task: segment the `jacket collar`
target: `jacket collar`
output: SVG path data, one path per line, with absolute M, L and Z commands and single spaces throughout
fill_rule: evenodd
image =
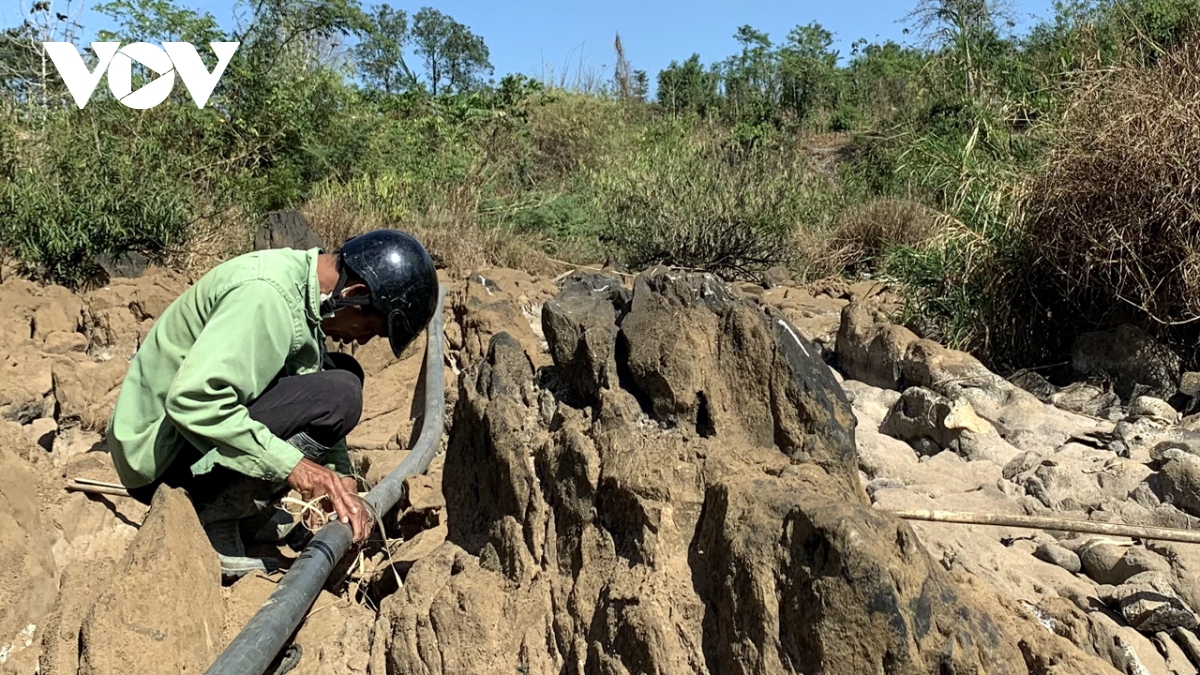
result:
M 319 325 L 321 320 L 320 310 L 321 300 L 320 285 L 317 271 L 319 256 L 322 250 L 318 248 L 313 248 L 306 251 L 308 266 L 308 276 L 306 306 L 306 314 L 311 324 Z

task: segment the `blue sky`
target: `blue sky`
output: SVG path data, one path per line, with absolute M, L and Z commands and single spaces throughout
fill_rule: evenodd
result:
M 486 39 L 497 77 L 512 72 L 574 81 L 580 70 L 604 77 L 611 76 L 614 60 L 612 42 L 619 31 L 632 68 L 646 70 L 652 78 L 673 60 L 683 60 L 696 51 L 706 65 L 736 52 L 737 46 L 732 36 L 739 25 L 749 24 L 780 41 L 795 25 L 816 21 L 835 34 L 835 47 L 846 56 L 854 39 L 912 41 L 902 33 L 904 17 L 916 0 L 835 0 L 831 2 L 788 2 L 784 0 L 741 0 L 737 2 L 683 2 L 679 0 L 606 0 L 522 0 L 503 2 L 476 0 L 443 0 L 413 3 L 391 0 L 392 6 L 413 13 L 426 3 L 450 15 Z M 180 5 L 207 9 L 223 26 L 232 26 L 236 0 L 176 0 Z M 1032 16 L 1048 16 L 1052 0 L 1017 0 L 1014 9 L 1019 24 L 1029 25 Z M 28 7 L 33 0 L 0 0 L 0 24 L 11 25 L 20 19 L 20 7 Z M 105 20 L 89 10 L 100 0 L 82 0 L 85 27 L 97 27 Z M 54 0 L 56 8 L 66 5 L 66 0 Z M 79 7 L 81 0 L 73 0 L 73 7 Z

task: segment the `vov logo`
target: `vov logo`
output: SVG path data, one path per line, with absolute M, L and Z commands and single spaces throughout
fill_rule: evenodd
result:
M 145 42 L 132 43 L 121 47 L 121 42 L 91 42 L 92 48 L 98 59 L 95 69 L 89 72 L 78 49 L 70 42 L 42 42 L 43 45 L 79 108 L 83 109 L 90 99 L 102 76 L 107 72 L 109 90 L 122 104 L 132 109 L 149 109 L 161 103 L 172 93 L 177 72 L 198 108 L 203 108 L 240 43 L 236 42 L 210 42 L 210 46 L 219 61 L 210 73 L 193 45 L 185 42 L 164 42 L 161 47 Z M 132 68 L 134 60 L 159 76 L 132 92 Z

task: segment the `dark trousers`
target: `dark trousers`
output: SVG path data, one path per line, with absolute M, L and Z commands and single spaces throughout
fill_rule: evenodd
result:
M 277 437 L 287 439 L 303 431 L 316 442 L 327 447 L 348 435 L 360 420 L 362 405 L 363 370 L 349 354 L 329 353 L 326 367 L 331 369 L 310 374 L 277 378 L 262 395 L 248 406 L 250 418 L 262 423 Z M 255 479 L 219 465 L 199 476 L 192 476 L 191 468 L 202 456 L 191 444 L 185 446 L 159 478 L 144 487 L 129 489 L 130 496 L 147 505 L 160 484 L 186 489 L 204 523 L 230 511 L 251 510 L 249 502 L 265 500 L 286 492 L 286 484 Z

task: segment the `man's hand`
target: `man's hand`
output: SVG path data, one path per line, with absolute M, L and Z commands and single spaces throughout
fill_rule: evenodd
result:
M 305 458 L 296 466 L 288 477 L 287 484 L 299 492 L 306 501 L 323 496 L 342 522 L 351 526 L 355 543 L 365 541 L 371 532 L 371 520 L 366 507 L 350 482 L 329 469 Z

